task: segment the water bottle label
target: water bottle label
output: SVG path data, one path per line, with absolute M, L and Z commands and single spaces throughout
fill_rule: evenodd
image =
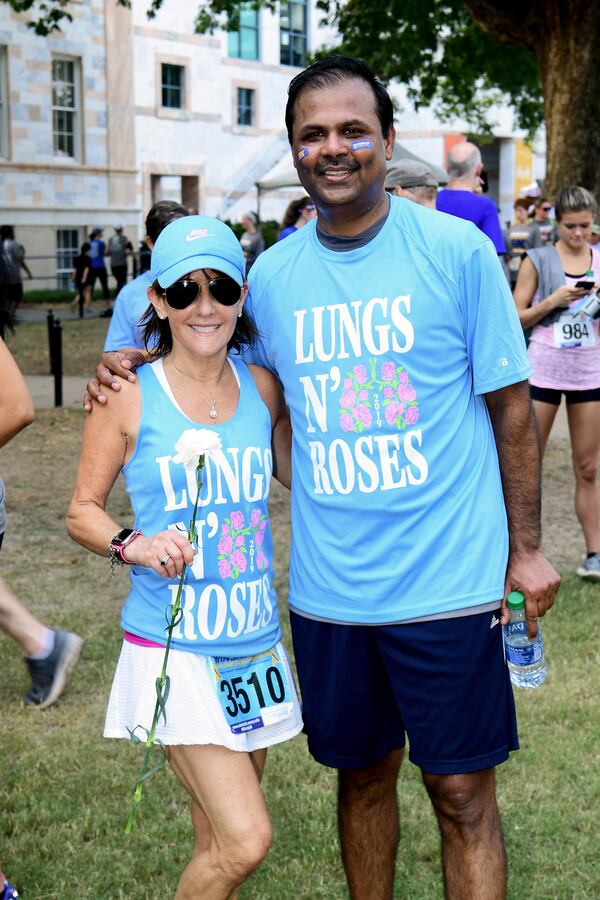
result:
M 511 646 L 507 643 L 505 644 L 506 656 L 508 662 L 516 666 L 529 666 L 534 664 L 540 660 L 542 656 L 542 649 L 541 642 L 537 641 L 534 643 L 530 643 L 524 646 L 520 647 Z

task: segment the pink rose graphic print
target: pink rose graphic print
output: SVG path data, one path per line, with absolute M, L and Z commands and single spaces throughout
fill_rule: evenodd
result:
M 268 567 L 268 560 L 261 548 L 255 551 L 262 546 L 267 522 L 266 516 L 258 509 L 253 509 L 250 515 L 250 521 L 247 525 L 245 513 L 240 510 L 232 510 L 221 526 L 221 532 L 218 544 L 218 570 L 221 577 L 226 578 L 236 579 L 247 571 L 253 572 L 255 567 L 262 571 Z
M 388 425 L 402 430 L 417 423 L 420 417 L 416 391 L 410 380 L 409 373 L 401 366 L 397 366 L 394 361 L 379 361 L 373 358 L 369 360 L 370 373 L 365 365 L 357 365 L 344 377 L 340 399 L 340 424 L 342 431 L 360 433 L 374 425 L 381 428 L 382 423 L 381 414 Z

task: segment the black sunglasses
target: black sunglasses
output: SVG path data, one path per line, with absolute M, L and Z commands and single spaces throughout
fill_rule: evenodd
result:
M 169 306 L 179 310 L 183 310 L 193 303 L 199 295 L 202 286 L 189 278 L 176 282 L 168 288 L 163 289 L 163 294 Z M 211 297 L 220 304 L 226 306 L 234 306 L 241 298 L 241 288 L 233 278 L 223 275 L 212 279 L 208 280 L 207 285 Z

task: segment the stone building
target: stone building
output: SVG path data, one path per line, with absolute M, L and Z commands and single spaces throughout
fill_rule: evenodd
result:
M 254 185 L 287 151 L 284 112 L 287 84 L 316 45 L 316 15 L 313 0 L 288 0 L 274 13 L 242 8 L 239 31 L 208 36 L 194 34 L 195 5 L 180 0 L 165 0 L 164 7 L 152 21 L 146 17 L 146 5 L 133 0 L 131 10 L 117 5 L 115 0 L 72 0 L 69 8 L 74 19 L 59 32 L 43 39 L 27 28 L 27 14 L 15 14 L 6 3 L 0 4 L 0 221 L 14 225 L 34 275 L 33 287 L 53 287 L 67 284 L 74 255 L 92 227 L 103 227 L 105 242 L 119 224 L 135 245 L 142 239 L 144 213 L 158 199 L 173 198 L 202 213 L 237 218 L 256 203 Z M 282 201 L 275 198 L 263 215 L 280 218 Z

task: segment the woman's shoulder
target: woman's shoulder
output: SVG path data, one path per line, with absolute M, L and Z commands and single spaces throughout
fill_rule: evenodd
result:
M 116 390 L 110 388 L 106 389 L 107 402 L 103 404 L 94 402 L 92 408 L 91 415 L 95 415 L 98 420 L 119 422 L 122 427 L 138 420 L 141 406 L 141 387 L 138 377 L 135 382 L 131 382 L 118 376 L 114 376 L 114 381 L 118 383 L 120 389 Z

